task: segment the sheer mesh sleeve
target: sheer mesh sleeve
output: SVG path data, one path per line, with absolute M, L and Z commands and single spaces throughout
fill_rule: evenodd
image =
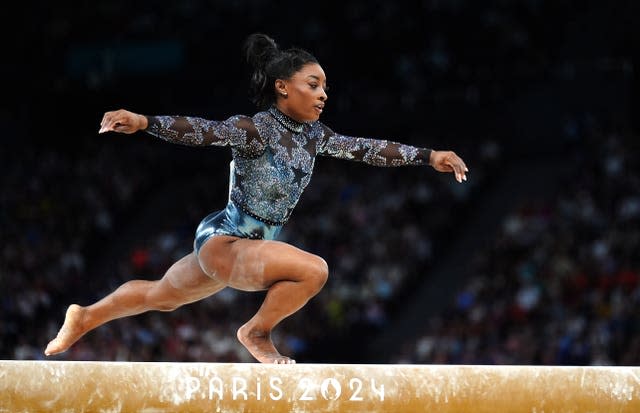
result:
M 264 144 L 251 118 L 244 116 L 233 116 L 224 121 L 213 121 L 196 117 L 178 116 L 147 116 L 148 126 L 145 132 L 169 142 L 190 146 L 231 146 L 248 155 L 253 155 L 263 152 Z
M 431 149 L 415 147 L 391 141 L 358 137 L 353 137 L 337 134 L 325 125 L 321 124 L 323 130 L 317 154 L 337 158 L 364 162 L 371 165 L 389 167 L 393 166 L 416 165 L 428 165 L 431 153 Z

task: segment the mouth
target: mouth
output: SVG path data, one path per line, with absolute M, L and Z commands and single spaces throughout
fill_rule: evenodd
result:
M 318 114 L 322 113 L 324 108 L 324 104 L 317 104 L 319 105 L 315 105 L 314 108 L 318 113 Z

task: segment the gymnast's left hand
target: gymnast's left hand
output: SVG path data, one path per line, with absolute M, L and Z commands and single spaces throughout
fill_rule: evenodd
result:
M 467 180 L 465 173 L 469 171 L 463 160 L 453 151 L 439 151 L 433 150 L 431 153 L 429 164 L 435 169 L 440 172 L 453 172 L 457 181 L 461 183 Z

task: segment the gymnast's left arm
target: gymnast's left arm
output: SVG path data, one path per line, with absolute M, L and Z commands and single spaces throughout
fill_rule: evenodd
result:
M 318 154 L 343 159 L 358 161 L 377 166 L 430 165 L 439 172 L 452 172 L 458 182 L 466 181 L 466 173 L 468 169 L 463 160 L 453 151 L 444 151 L 421 148 L 385 140 L 348 136 L 337 134 L 324 125 L 320 124 L 323 129 L 322 136 L 318 143 Z

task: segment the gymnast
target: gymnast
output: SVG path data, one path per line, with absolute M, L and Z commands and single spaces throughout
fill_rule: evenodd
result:
M 232 152 L 229 199 L 226 207 L 205 217 L 195 231 L 193 251 L 173 264 L 159 281 L 130 280 L 100 300 L 88 306 L 72 304 L 67 309 L 64 322 L 56 337 L 48 343 L 44 353 L 48 356 L 64 352 L 86 333 L 109 321 L 153 310 L 168 311 L 213 295 L 226 287 L 247 291 L 268 290 L 261 306 L 255 315 L 237 330 L 237 339 L 261 363 L 290 364 L 296 361 L 279 353 L 271 340 L 271 332 L 279 322 L 302 308 L 326 283 L 329 269 L 324 259 L 276 239 L 310 180 L 317 155 L 363 162 L 377 166 L 429 165 L 439 172 L 451 172 L 459 183 L 465 181 L 468 170 L 462 159 L 453 152 L 419 148 L 390 141 L 340 135 L 319 121 L 328 99 L 325 73 L 314 56 L 300 48 L 281 49 L 271 37 L 255 32 L 246 39 L 243 50 L 252 69 L 250 88 L 252 100 L 260 110 L 252 117 L 237 115 L 220 122 L 185 116 L 146 116 L 121 109 L 104 113 L 98 133 L 115 132 L 131 134 L 141 130 L 171 143 L 195 146 L 229 146 Z

